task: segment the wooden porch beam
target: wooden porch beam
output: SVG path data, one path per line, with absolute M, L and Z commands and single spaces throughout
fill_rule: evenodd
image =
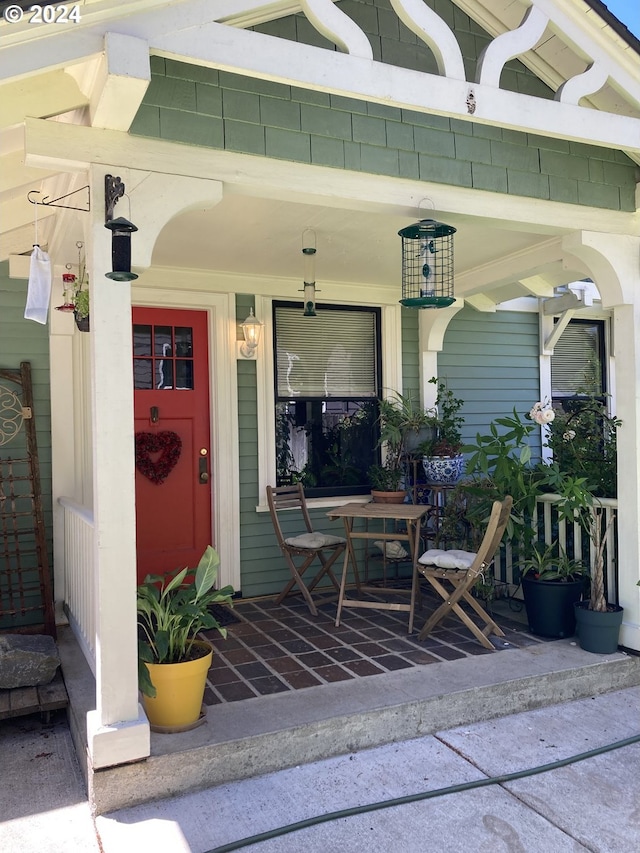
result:
M 416 198 L 428 196 L 441 214 L 454 213 L 495 221 L 500 227 L 529 231 L 531 226 L 540 233 L 543 241 L 539 246 L 544 251 L 556 241 L 543 237 L 560 229 L 567 233 L 583 230 L 633 235 L 638 230 L 634 213 L 609 211 L 604 219 L 601 210 L 572 204 L 540 202 L 527 198 L 510 197 L 474 189 L 342 170 L 200 147 L 192 147 L 168 141 L 134 137 L 126 133 L 35 119 L 26 119 L 26 165 L 40 168 L 84 172 L 90 163 L 110 165 L 116 162 L 138 170 L 217 180 L 234 187 L 234 191 L 291 201 L 302 201 L 344 207 L 344 199 L 349 200 L 354 209 L 376 212 L 393 210 L 401 215 L 415 216 Z M 483 266 L 456 277 L 473 284 L 472 276 L 483 275 Z M 560 257 L 559 252 L 545 256 L 547 263 Z M 522 265 L 519 273 L 526 273 L 527 267 Z

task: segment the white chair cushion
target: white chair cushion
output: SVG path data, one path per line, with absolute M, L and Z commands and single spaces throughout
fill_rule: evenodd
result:
M 296 548 L 308 549 L 313 550 L 345 543 L 346 539 L 331 535 L 313 532 L 314 533 L 307 533 L 285 539 L 286 544 Z
M 399 541 L 394 540 L 390 541 L 377 540 L 373 543 L 388 558 L 401 560 L 408 557 L 408 552 L 404 549 Z
M 453 549 L 447 550 L 435 549 L 431 549 L 421 555 L 418 562 L 423 565 L 432 565 L 444 569 L 449 569 L 466 570 L 471 566 L 476 557 L 476 553 Z

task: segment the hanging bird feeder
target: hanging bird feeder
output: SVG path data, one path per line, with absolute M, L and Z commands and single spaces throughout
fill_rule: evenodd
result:
M 402 239 L 402 295 L 401 304 L 410 308 L 442 308 L 451 305 L 455 300 L 453 289 L 454 281 L 453 254 L 453 236 L 457 230 L 453 227 L 428 218 L 402 229 L 398 232 Z

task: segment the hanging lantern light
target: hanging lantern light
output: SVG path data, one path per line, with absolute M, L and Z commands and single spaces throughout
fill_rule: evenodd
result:
M 303 284 L 304 290 L 304 307 L 303 316 L 311 317 L 316 316 L 315 303 L 315 274 L 316 236 L 314 231 L 308 228 L 303 232 L 302 239 L 302 251 L 304 258 Z
M 402 294 L 401 305 L 412 308 L 440 308 L 450 306 L 455 300 L 453 289 L 454 278 L 453 263 L 453 234 L 457 231 L 454 227 L 427 218 L 397 232 L 402 239 Z

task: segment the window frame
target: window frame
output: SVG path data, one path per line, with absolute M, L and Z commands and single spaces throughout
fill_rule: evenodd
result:
M 607 342 L 607 320 L 600 317 L 575 317 L 570 319 L 562 334 L 571 326 L 595 326 L 597 330 L 599 353 L 600 392 L 597 397 L 606 403 L 608 395 L 609 381 L 607 365 L 609 356 Z M 558 394 L 553 391 L 553 360 L 556 355 L 557 344 L 550 358 L 549 365 L 549 379 L 552 402 L 559 405 L 570 399 L 586 399 L 585 395 L 576 391 L 572 394 Z
M 372 306 L 336 303 L 331 302 L 315 306 L 318 313 L 336 311 L 374 315 L 374 376 L 375 394 L 368 398 L 358 395 L 349 394 L 325 396 L 309 395 L 295 397 L 296 402 L 315 403 L 330 402 L 354 402 L 366 399 L 379 400 L 382 394 L 382 310 L 380 306 Z M 275 421 L 276 404 L 291 401 L 291 396 L 278 395 L 278 361 L 277 316 L 278 309 L 300 309 L 301 321 L 310 325 L 314 322 L 314 318 L 303 318 L 300 302 L 288 300 L 274 299 L 271 303 L 273 380 L 273 408 L 271 417 Z M 309 487 L 304 490 L 310 498 L 329 498 L 368 494 L 371 488 L 367 482 L 357 486 L 325 486 Z M 274 427 L 274 457 L 275 455 L 275 425 Z
M 258 501 L 256 512 L 269 512 L 266 496 L 266 486 L 275 483 L 276 460 L 275 455 L 275 428 L 274 365 L 273 350 L 268 342 L 273 340 L 272 302 L 279 301 L 276 296 L 255 295 L 255 314 L 264 321 L 263 338 L 265 346 L 258 349 L 256 361 L 257 401 L 258 477 Z M 383 388 L 402 388 L 402 332 L 401 309 L 395 291 L 384 292 L 374 301 L 367 298 L 368 294 L 362 286 L 354 287 L 340 287 L 340 306 L 357 305 L 364 307 L 377 307 L 381 309 L 381 341 L 382 345 L 381 364 Z M 331 507 L 341 505 L 352 500 L 359 500 L 357 495 L 338 497 L 310 498 L 309 505 L 317 507 Z

